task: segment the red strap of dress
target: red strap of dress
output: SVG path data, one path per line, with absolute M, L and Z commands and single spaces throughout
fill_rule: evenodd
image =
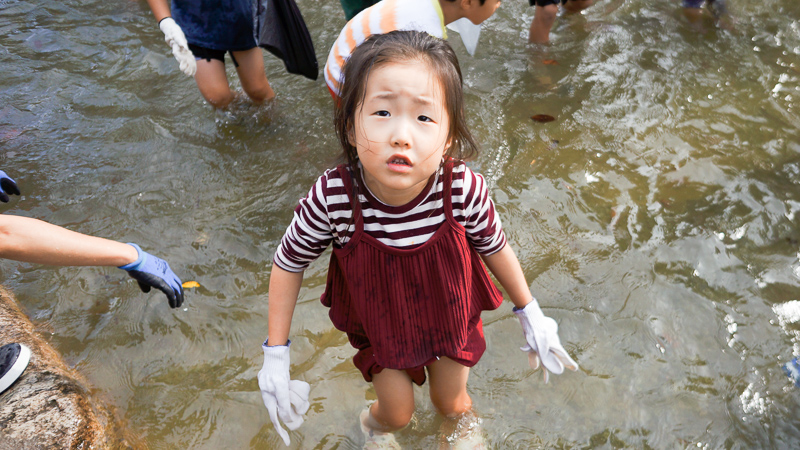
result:
M 352 173 L 348 170 L 348 166 L 344 164 L 340 164 L 337 169 L 347 195 L 353 209 L 352 219 L 354 224 L 354 230 L 348 241 L 343 247 L 347 247 L 351 248 L 360 238 L 363 231 L 363 220 L 360 203 L 360 199 L 355 196 L 353 190 L 353 182 Z
M 449 157 L 444 164 L 442 197 L 443 195 L 443 206 L 446 220 L 455 226 L 459 225 L 455 220 L 453 216 L 452 197 L 452 172 L 453 168 L 459 161 Z

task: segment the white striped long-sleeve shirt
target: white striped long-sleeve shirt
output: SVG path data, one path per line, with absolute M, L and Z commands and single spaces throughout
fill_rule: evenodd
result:
M 344 246 L 355 230 L 355 223 L 352 217 L 352 209 L 338 170 L 330 169 L 323 174 L 295 209 L 294 217 L 283 237 L 280 245 L 274 256 L 274 263 L 283 269 L 292 272 L 301 272 L 332 243 L 338 247 Z M 365 232 L 388 246 L 403 249 L 412 249 L 426 242 L 446 220 L 442 198 L 443 186 L 443 169 L 441 168 L 416 199 L 403 206 L 392 206 L 382 203 L 369 192 L 363 181 L 359 183 L 362 214 Z M 501 250 L 506 245 L 506 238 L 483 177 L 473 172 L 463 163 L 453 166 L 451 194 L 454 219 L 465 228 L 468 240 L 480 254 L 489 255 Z
M 340 92 L 340 85 L 344 63 L 356 47 L 362 43 L 370 36 L 374 34 L 383 34 L 398 30 L 423 31 L 436 37 L 443 38 L 447 37 L 443 14 L 439 0 L 384 0 L 363 10 L 349 21 L 342 30 L 331 48 L 323 73 L 329 89 L 338 96 Z

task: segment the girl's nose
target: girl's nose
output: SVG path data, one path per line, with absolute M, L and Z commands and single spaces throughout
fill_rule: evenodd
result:
M 406 139 L 401 138 L 397 138 L 393 140 L 392 144 L 397 147 L 401 147 L 405 148 L 409 146 L 409 141 Z
M 403 121 L 401 120 L 396 123 L 396 125 L 392 131 L 392 135 L 391 140 L 393 146 L 406 148 L 410 146 L 411 141 L 409 129 L 408 125 Z

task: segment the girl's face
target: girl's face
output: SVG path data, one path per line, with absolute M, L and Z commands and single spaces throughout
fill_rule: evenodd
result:
M 438 169 L 448 144 L 449 117 L 444 107 L 444 94 L 441 84 L 425 62 L 419 61 L 388 62 L 374 69 L 368 77 L 364 101 L 356 112 L 355 125 L 351 140 L 356 149 L 364 171 L 364 180 L 371 192 L 386 204 L 397 206 L 406 204 L 420 194 L 429 179 Z

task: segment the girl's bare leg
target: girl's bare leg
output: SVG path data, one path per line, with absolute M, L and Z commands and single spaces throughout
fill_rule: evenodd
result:
M 244 91 L 254 103 L 261 103 L 273 99 L 275 94 L 270 85 L 266 76 L 264 66 L 263 53 L 260 47 L 256 47 L 252 49 L 232 52 L 238 64 L 237 71 Z
M 389 369 L 385 369 L 373 376 L 373 383 L 378 399 L 370 408 L 370 413 L 365 422 L 369 428 L 382 432 L 391 432 L 405 427 L 411 420 L 414 410 L 414 397 L 411 377 L 404 371 Z
M 484 435 L 480 425 L 481 421 L 472 409 L 472 401 L 466 390 L 469 368 L 458 363 L 448 358 L 442 358 L 428 367 L 431 400 L 438 411 L 446 417 L 440 428 L 441 438 L 439 449 L 444 450 L 460 449 L 483 450 L 487 448 Z
M 469 374 L 469 368 L 458 363 L 446 357 L 441 358 L 427 367 L 429 376 L 430 396 L 435 408 L 446 417 L 454 417 L 469 411 L 472 406 L 472 401 L 466 390 L 466 386 Z
M 202 95 L 214 108 L 225 109 L 233 99 L 234 95 L 229 86 L 225 70 L 224 62 L 213 59 L 209 60 L 201 59 L 197 61 L 197 71 L 195 76 L 195 80 Z

